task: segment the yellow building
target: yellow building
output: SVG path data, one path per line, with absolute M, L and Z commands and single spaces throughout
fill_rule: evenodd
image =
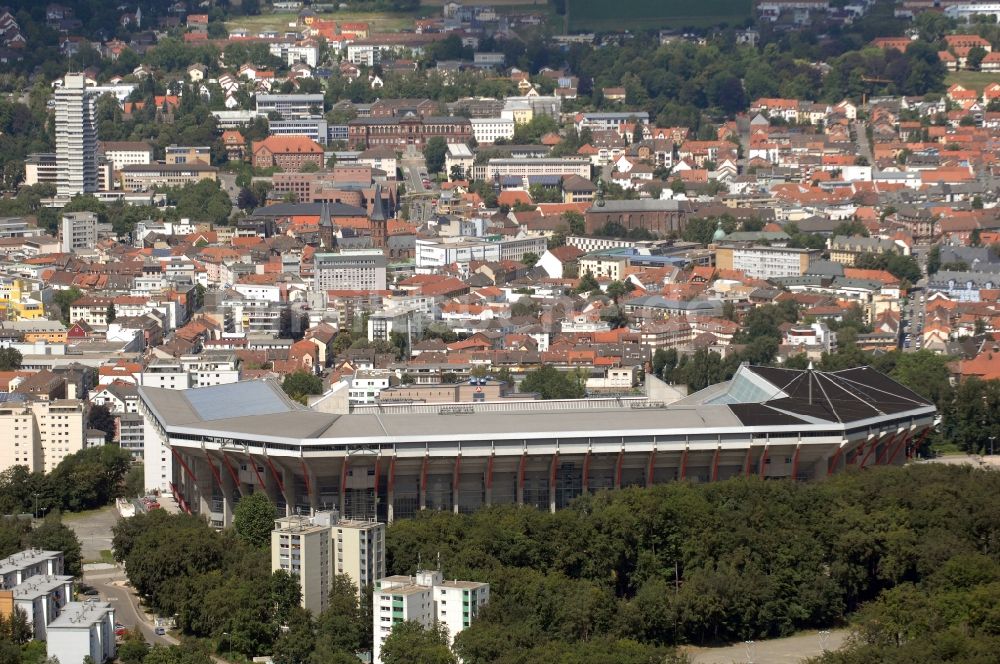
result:
M 41 300 L 38 292 L 30 290 L 30 285 L 21 279 L 12 279 L 0 282 L 0 311 L 4 312 L 6 320 L 29 320 L 40 319 L 45 316 L 44 304 Z

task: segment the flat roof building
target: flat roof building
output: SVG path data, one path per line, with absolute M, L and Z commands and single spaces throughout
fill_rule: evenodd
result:
M 336 505 L 345 518 L 364 518 L 373 502 L 379 522 L 413 515 L 421 509 L 471 511 L 485 505 L 514 503 L 556 510 L 583 494 L 631 485 L 649 485 L 681 479 L 705 482 L 740 476 L 805 479 L 825 476 L 849 466 L 901 464 L 931 428 L 937 411 L 931 402 L 868 366 L 832 372 L 741 366 L 733 378 L 668 405 L 645 398 L 441 405 L 432 407 L 397 405 L 347 412 L 312 410 L 290 400 L 273 381 L 252 381 L 182 391 L 139 387 L 140 409 L 146 420 L 145 457 L 148 487 L 173 492 L 181 506 L 227 524 L 237 495 L 261 487 L 287 515 Z M 228 509 L 214 508 L 213 497 L 220 494 Z
M 314 524 L 310 518 L 296 515 L 277 519 L 271 535 L 271 549 L 272 571 L 284 570 L 298 579 L 301 592 L 301 606 L 317 615 L 328 607 L 329 590 L 332 580 L 331 572 L 332 550 L 331 528 L 327 525 Z
M 65 605 L 61 614 L 47 626 L 46 652 L 48 657 L 57 659 L 62 664 L 83 664 L 88 656 L 92 662 L 102 662 L 113 660 L 116 655 L 114 608 L 108 602 L 89 601 L 85 602 L 71 602 Z

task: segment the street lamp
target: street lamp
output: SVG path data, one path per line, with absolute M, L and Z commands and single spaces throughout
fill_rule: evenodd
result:
M 34 498 L 34 503 L 33 518 L 37 520 L 38 516 L 38 498 L 40 494 L 36 492 L 32 494 Z
M 996 436 L 991 436 L 989 437 L 990 443 L 990 456 L 994 456 L 994 441 L 996 438 Z
M 224 632 L 220 635 L 226 637 L 227 649 L 227 655 L 226 659 L 229 660 L 231 657 L 231 638 L 228 632 Z

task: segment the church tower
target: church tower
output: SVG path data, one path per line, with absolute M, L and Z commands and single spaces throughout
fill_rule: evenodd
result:
M 321 205 L 321 211 L 319 227 L 319 232 L 320 248 L 326 251 L 334 251 L 337 247 L 337 243 L 331 218 L 328 202 L 323 201 Z
M 382 249 L 386 249 L 387 245 L 387 223 L 381 191 L 380 183 L 376 183 L 374 190 L 372 211 L 370 217 L 372 244 L 374 248 Z

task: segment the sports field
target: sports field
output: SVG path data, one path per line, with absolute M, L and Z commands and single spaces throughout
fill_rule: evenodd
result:
M 752 0 L 566 0 L 569 16 L 569 30 L 574 31 L 608 31 L 629 29 L 635 31 L 660 28 L 707 27 L 721 24 L 736 25 L 745 21 L 752 16 Z
M 955 84 L 960 84 L 967 89 L 975 90 L 979 92 L 987 85 L 995 82 L 1000 83 L 1000 73 L 994 72 L 977 72 L 962 71 L 958 72 L 951 72 L 946 75 L 945 80 L 946 87 Z
M 321 18 L 341 22 L 367 22 L 373 32 L 392 32 L 413 27 L 415 18 L 419 16 L 418 12 L 409 13 L 405 12 L 379 12 L 337 11 L 320 14 Z M 270 30 L 282 32 L 290 29 L 290 24 L 295 24 L 298 19 L 297 12 L 265 13 L 259 15 L 240 17 L 226 22 L 227 29 L 244 28 L 253 33 Z M 432 11 L 425 10 L 422 14 L 430 14 Z

